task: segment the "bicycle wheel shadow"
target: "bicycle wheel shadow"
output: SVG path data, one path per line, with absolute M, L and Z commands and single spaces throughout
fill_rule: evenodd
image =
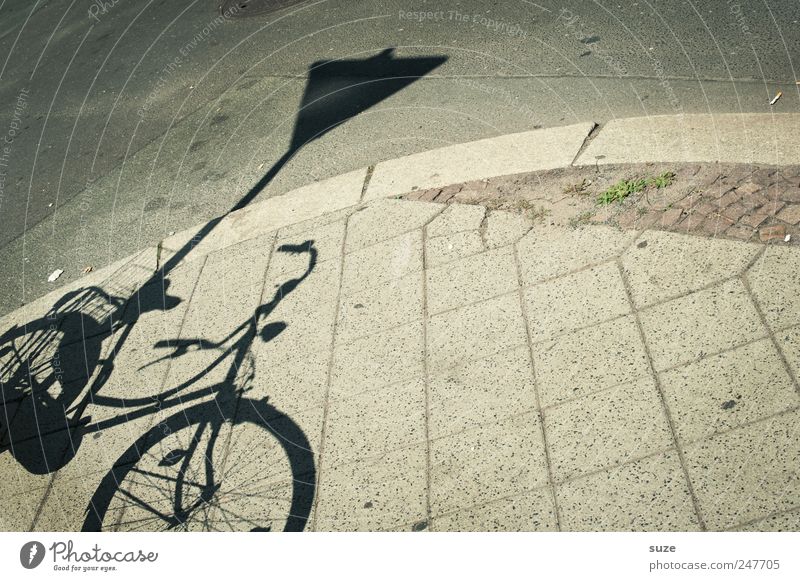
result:
M 91 531 L 112 528 L 116 530 L 194 530 L 198 527 L 216 530 L 270 530 L 299 531 L 304 529 L 313 505 L 316 475 L 314 451 L 303 429 L 290 417 L 263 398 L 250 398 L 247 391 L 258 381 L 257 370 L 250 362 L 252 342 L 267 343 L 275 340 L 289 326 L 285 321 L 269 321 L 275 309 L 311 275 L 317 265 L 317 251 L 312 240 L 300 244 L 279 246 L 275 252 L 306 256 L 307 263 L 303 272 L 286 280 L 275 290 L 272 298 L 255 309 L 253 315 L 216 343 L 197 338 L 184 338 L 159 342 L 173 349 L 166 357 L 174 364 L 196 348 L 223 353 L 213 362 L 230 360 L 222 382 L 196 389 L 206 375 L 202 373 L 166 390 L 159 398 L 159 411 L 179 404 L 179 411 L 162 419 L 125 451 L 100 484 L 89 504 L 83 530 Z M 188 406 L 194 398 L 213 393 L 213 399 Z
M 114 369 L 114 360 L 125 347 L 125 341 L 143 313 L 174 308 L 180 300 L 163 292 L 148 296 L 166 277 L 229 213 L 245 207 L 256 198 L 301 148 L 427 75 L 448 59 L 444 56 L 398 58 L 391 47 L 367 58 L 318 61 L 311 65 L 289 149 L 227 213 L 207 223 L 189 242 L 172 254 L 153 276 L 124 299 L 124 305 L 111 319 L 120 323 L 118 327 L 79 309 L 62 317 L 57 330 L 74 329 L 65 340 L 46 335 L 39 338 L 45 346 L 36 353 L 57 353 L 59 364 L 82 374 L 65 382 L 54 380 L 54 357 L 50 354 L 51 379 L 31 381 L 36 375 L 24 357 L 15 363 L 8 347 L 18 338 L 5 335 L 0 340 L 0 362 L 9 361 L 0 380 L 3 391 L 3 414 L 6 419 L 5 431 L 0 426 L 0 453 L 11 452 L 26 470 L 35 474 L 53 473 L 75 459 L 83 436 L 89 431 L 82 416 L 90 402 L 126 408 L 144 400 L 133 393 L 122 402 L 102 397 L 102 387 Z M 293 481 L 303 484 L 293 492 L 287 530 L 302 530 L 310 512 L 315 494 L 315 473 L 313 453 L 303 430 L 264 400 L 252 400 L 248 412 L 259 418 L 287 454 Z M 83 529 L 104 528 L 108 504 L 103 504 L 120 486 L 120 470 L 128 470 L 143 458 L 142 450 L 155 440 L 165 441 L 156 434 L 148 432 L 134 443 L 107 474 L 87 510 L 89 515 Z M 274 341 L 288 326 L 285 321 L 272 321 L 249 333 L 247 346 L 240 348 L 233 374 L 226 378 L 224 389 L 235 389 L 248 375 L 244 357 L 256 335 L 266 342 Z M 254 318 L 266 318 L 280 301 L 307 277 L 314 265 L 301 277 L 287 281 L 273 300 L 255 309 Z M 218 404 L 216 409 L 204 408 L 192 412 L 199 423 L 212 424 L 221 416 Z M 193 385 L 190 381 L 159 395 L 159 404 Z M 52 325 L 48 315 L 22 327 L 23 336 L 31 329 Z M 169 459 L 183 455 L 170 453 L 196 444 L 190 442 L 166 452 L 159 461 L 171 466 Z M 270 427 L 269 418 L 283 418 L 287 433 Z M 114 343 L 104 361 L 100 362 L 107 341 Z M 192 343 L 173 341 L 177 349 L 193 347 Z M 155 413 L 154 407 L 145 405 L 139 414 Z M 207 465 L 203 470 L 212 472 L 220 467 Z M 63 392 L 54 396 L 55 382 Z M 312 241 L 307 241 L 306 251 L 314 246 Z M 246 405 L 236 412 L 245 413 Z M 8 333 L 20 333 L 16 327 Z M 126 411 L 125 418 L 134 417 Z

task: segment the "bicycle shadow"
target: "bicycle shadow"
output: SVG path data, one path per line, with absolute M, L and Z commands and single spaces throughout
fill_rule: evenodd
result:
M 445 56 L 396 58 L 391 48 L 367 58 L 313 62 L 310 69 L 289 149 L 227 213 L 209 222 L 129 296 L 111 296 L 98 287 L 63 296 L 46 315 L 21 327 L 14 327 L 0 338 L 0 387 L 2 394 L 0 417 L 0 453 L 10 452 L 25 470 L 37 475 L 55 473 L 76 457 L 83 437 L 92 431 L 103 430 L 161 410 L 175 398 L 181 406 L 194 403 L 188 392 L 198 378 L 192 378 L 159 394 L 157 400 L 134 393 L 124 398 L 105 397 L 101 389 L 114 371 L 114 362 L 134 327 L 145 313 L 171 310 L 180 303 L 180 298 L 168 294 L 168 274 L 230 213 L 245 207 L 256 198 L 301 148 L 425 76 L 446 61 Z M 247 424 L 260 423 L 281 445 L 289 461 L 293 481 L 302 485 L 293 492 L 285 530 L 303 530 L 315 497 L 315 465 L 307 435 L 289 418 L 263 400 L 235 409 Z M 159 438 L 152 430 L 133 443 L 104 478 L 88 509 L 84 531 L 105 528 L 109 503 L 130 471 Z M 272 321 L 260 329 L 250 328 L 232 356 L 236 362 L 218 388 L 220 392 L 238 390 L 241 382 L 254 379 L 242 376 L 245 359 L 256 336 L 269 343 L 287 329 L 286 321 Z M 256 308 L 252 321 L 265 319 L 313 270 L 316 259 L 315 253 L 305 273 L 283 284 L 272 300 Z M 88 309 L 66 307 L 78 304 L 91 293 L 105 294 L 110 302 L 122 301 L 103 318 L 96 317 Z M 187 479 L 186 449 L 198 449 L 200 433 L 192 441 L 167 451 L 155 465 L 169 468 L 175 450 L 182 450 L 178 481 Z M 83 414 L 90 404 L 125 410 L 120 417 L 93 424 Z M 195 406 L 183 415 L 200 424 L 212 424 L 222 417 L 218 403 L 216 410 Z M 203 338 L 165 340 L 176 358 L 192 348 L 203 346 Z M 176 434 L 193 425 L 183 420 L 166 421 L 167 434 Z M 205 486 L 200 503 L 208 506 L 216 488 Z M 208 460 L 202 470 L 214 482 L 213 473 L 221 468 Z M 32 336 L 33 347 L 26 345 L 21 353 L 16 343 Z M 313 241 L 307 241 L 305 251 L 313 250 Z M 166 514 L 154 508 L 153 514 Z
M 254 341 L 268 343 L 276 339 L 288 326 L 286 322 L 269 320 L 275 309 L 311 275 L 317 263 L 317 251 L 311 240 L 299 245 L 283 245 L 275 251 L 308 255 L 308 262 L 304 271 L 280 284 L 270 300 L 258 306 L 250 317 L 217 342 L 190 336 L 161 341 L 154 346 L 171 349 L 163 358 L 174 362 L 199 350 L 222 353 L 200 373 L 164 391 L 156 401 L 133 401 L 133 405 L 145 405 L 125 419 L 154 414 L 179 405 L 180 410 L 162 420 L 134 443 L 119 459 L 103 480 L 90 501 L 83 530 L 102 530 L 111 522 L 116 530 L 164 529 L 169 530 L 191 530 L 200 523 L 215 530 L 267 530 L 280 523 L 279 528 L 288 531 L 302 531 L 312 509 L 316 472 L 313 449 L 303 429 L 287 415 L 270 404 L 267 398 L 252 399 L 247 392 L 257 379 L 254 366 L 247 364 Z M 201 389 L 193 389 L 217 364 L 229 361 L 224 379 Z M 244 514 L 225 505 L 232 497 L 246 501 L 248 513 Z M 104 431 L 120 422 L 113 420 L 96 425 Z M 214 394 L 214 400 L 207 401 L 208 394 Z

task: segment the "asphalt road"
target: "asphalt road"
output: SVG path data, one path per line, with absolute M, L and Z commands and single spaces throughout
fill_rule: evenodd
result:
M 78 276 L 85 266 L 101 266 L 180 230 L 223 213 L 250 191 L 257 201 L 297 186 L 408 153 L 499 134 L 589 120 L 600 122 L 619 117 L 674 113 L 797 111 L 800 101 L 793 57 L 800 53 L 800 5 L 794 0 L 588 2 L 468 1 L 463 2 L 311 0 L 256 16 L 219 18 L 219 0 L 0 0 L 0 315 Z M 288 160 L 268 183 L 258 182 L 281 157 Z M 381 57 L 402 81 L 385 78 L 375 60 Z M 46 283 L 47 275 L 57 267 L 66 271 L 57 284 Z M 319 66 L 320 61 L 346 59 L 348 66 Z M 783 98 L 771 107 L 769 101 L 780 90 Z

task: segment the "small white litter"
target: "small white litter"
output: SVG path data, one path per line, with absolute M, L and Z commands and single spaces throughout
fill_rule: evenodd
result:
M 782 92 L 779 91 L 775 96 L 770 102 L 770 105 L 774 105 L 781 97 L 782 96 Z
M 790 242 L 791 238 L 791 235 L 789 234 L 787 234 L 784 239 L 784 242 Z
M 56 270 L 52 272 L 48 278 L 48 282 L 53 282 L 57 280 L 63 273 L 64 271 L 61 269 L 56 269 Z

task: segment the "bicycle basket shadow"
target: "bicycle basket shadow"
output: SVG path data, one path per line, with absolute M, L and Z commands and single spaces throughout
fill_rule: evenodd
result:
M 64 294 L 43 316 L 6 330 L 0 338 L 0 392 L 2 396 L 0 415 L 0 453 L 9 452 L 29 473 L 46 474 L 62 468 L 75 456 L 84 432 L 79 428 L 89 422 L 82 416 L 92 393 L 98 390 L 107 374 L 102 371 L 113 364 L 111 358 L 103 358 L 110 339 L 121 326 L 127 299 L 109 293 L 105 288 L 91 286 Z M 180 300 L 165 294 L 164 306 L 171 309 Z
M 191 336 L 157 341 L 153 348 L 169 350 L 157 360 L 170 359 L 172 365 L 181 366 L 181 358 L 203 355 L 204 369 L 178 385 L 170 386 L 159 398 L 160 411 L 176 405 L 178 411 L 162 420 L 130 446 L 103 479 L 88 506 L 83 531 L 188 530 L 302 531 L 309 517 L 315 493 L 316 469 L 312 447 L 301 426 L 263 397 L 249 397 L 254 386 L 261 388 L 251 346 L 255 340 L 264 348 L 290 326 L 289 322 L 268 320 L 280 304 L 290 296 L 315 269 L 318 251 L 310 240 L 298 245 L 283 245 L 275 251 L 303 258 L 305 269 L 278 285 L 271 299 L 258 306 L 251 317 L 225 332 L 219 340 Z M 222 366 L 224 378 L 209 385 L 203 378 Z

